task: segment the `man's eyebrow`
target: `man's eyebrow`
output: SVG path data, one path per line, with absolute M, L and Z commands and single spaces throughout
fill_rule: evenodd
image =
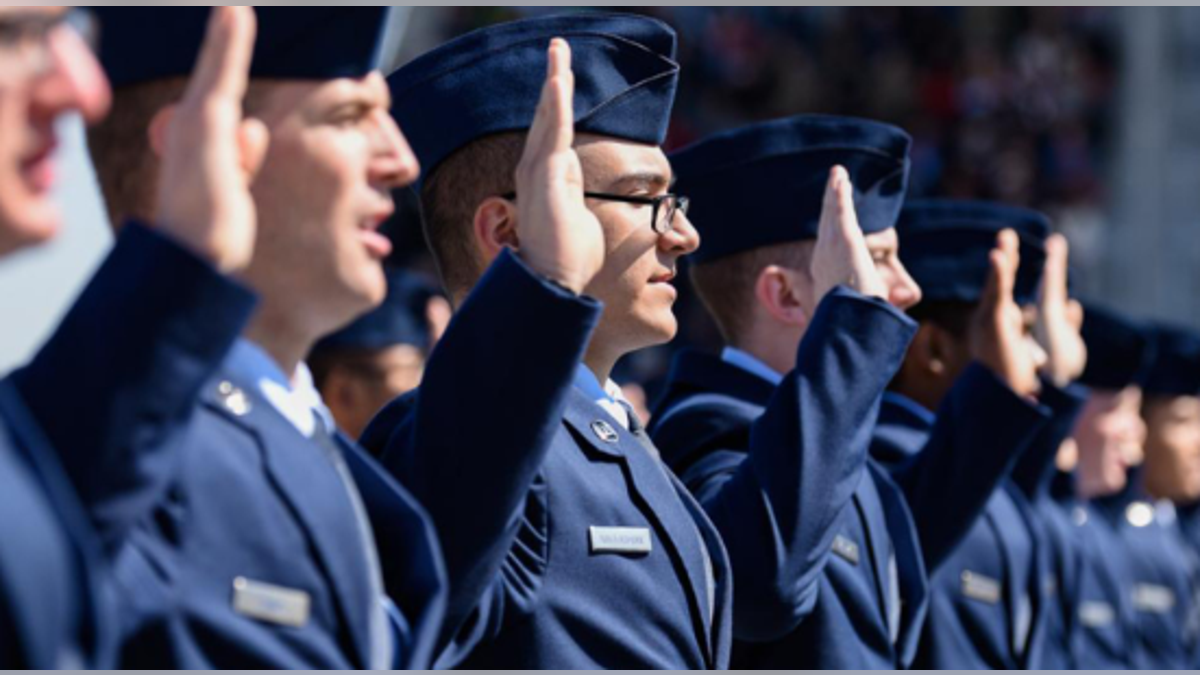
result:
M 643 189 L 649 192 L 656 192 L 667 189 L 674 184 L 674 176 L 669 178 L 662 173 L 651 171 L 646 171 L 622 175 L 609 184 L 606 189 L 615 192 L 622 190 Z

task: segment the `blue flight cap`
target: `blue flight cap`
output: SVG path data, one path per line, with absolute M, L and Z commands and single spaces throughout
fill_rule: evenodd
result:
M 1144 386 L 1145 394 L 1153 396 L 1200 396 L 1200 336 L 1187 329 L 1171 326 L 1159 325 L 1154 327 L 1153 336 L 1156 352 L 1154 360 Z
M 922 290 L 926 301 L 957 301 L 973 303 L 981 300 L 990 269 L 989 256 L 1002 229 L 1014 229 L 1019 236 L 1021 261 L 1014 288 L 1014 299 L 1020 306 L 1036 302 L 1046 258 L 1045 242 L 1050 233 L 1049 219 L 1040 212 L 987 202 L 944 200 L 918 200 L 907 203 L 901 213 L 897 227 L 900 240 L 900 259 Z
M 389 8 L 341 6 L 281 7 L 256 7 L 258 30 L 251 68 L 251 77 L 279 79 L 333 79 L 345 77 L 361 77 L 378 68 L 384 32 L 388 22 Z M 91 8 L 99 18 L 102 34 L 99 58 L 114 88 L 191 74 L 206 32 L 210 7 L 103 6 Z
M 1081 331 L 1089 355 L 1086 366 L 1079 382 L 1094 389 L 1118 391 L 1132 385 L 1140 385 L 1145 382 L 1154 361 L 1155 345 L 1146 327 L 1120 314 L 1092 304 L 1084 304 L 1084 321 Z
M 430 346 L 430 328 L 427 320 L 426 309 L 429 300 L 436 295 L 436 291 L 428 284 L 419 278 L 398 268 L 385 268 L 388 285 L 387 297 L 380 306 L 357 319 L 352 323 L 318 342 L 313 351 L 341 349 L 381 350 L 396 345 L 411 345 L 426 352 Z
M 673 153 L 670 158 L 677 180 L 675 191 L 692 199 L 688 217 L 700 234 L 703 244 L 690 258 L 697 264 L 762 247 L 817 238 L 828 174 L 834 165 L 844 165 L 851 180 L 859 225 L 868 234 L 894 227 L 907 190 L 911 139 L 901 128 L 862 119 L 817 115 L 803 115 L 751 125 L 715 135 Z
M 577 131 L 656 145 L 665 140 L 679 74 L 679 65 L 675 62 L 676 34 L 667 24 L 646 17 L 600 13 L 583 13 L 535 18 L 490 26 L 467 34 L 445 44 L 403 66 L 388 78 L 393 100 L 392 112 L 416 154 L 427 177 L 451 154 L 475 140 L 496 133 L 528 130 L 532 123 L 547 71 L 547 51 L 551 38 L 562 37 L 570 44 L 575 78 L 574 111 Z

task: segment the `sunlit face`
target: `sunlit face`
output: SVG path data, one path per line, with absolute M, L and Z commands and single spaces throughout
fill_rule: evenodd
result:
M 1155 496 L 1181 502 L 1193 502 L 1200 498 L 1200 398 L 1193 396 L 1158 397 L 1148 403 L 1145 409 L 1148 434 L 1145 446 L 1144 477 L 1146 488 Z
M 1117 493 L 1126 486 L 1128 465 L 1142 455 L 1142 449 L 1146 439 L 1146 427 L 1140 415 L 1142 393 L 1138 387 L 1129 387 L 1120 391 L 1095 390 L 1090 396 L 1077 423 L 1074 433 L 1078 455 L 1077 476 L 1079 492 L 1086 498 L 1100 497 Z
M 887 299 L 889 303 L 901 310 L 905 310 L 919 303 L 922 296 L 921 288 L 910 275 L 901 261 L 899 253 L 899 238 L 894 227 L 880 232 L 865 235 L 865 243 L 888 292 Z
M 253 188 L 259 219 L 259 237 L 252 265 L 246 276 L 265 298 L 289 298 L 296 306 L 296 315 L 311 322 L 314 333 L 327 332 L 380 303 L 387 292 L 381 262 L 391 251 L 390 241 L 377 230 L 394 211 L 391 190 L 414 182 L 419 172 L 417 160 L 388 111 L 390 96 L 384 78 L 377 72 L 362 78 L 314 82 L 292 81 L 266 84 L 261 104 L 251 111 L 268 125 L 271 135 L 268 156 Z
M 942 375 L 947 390 L 951 386 L 973 361 L 974 357 L 970 350 L 969 340 L 966 335 L 954 340 L 946 353 L 942 354 L 944 369 Z M 1048 358 L 1044 350 L 1036 340 L 1034 330 L 1036 326 L 1038 313 L 1035 304 L 1019 308 L 1021 323 L 1021 344 L 1028 352 L 1030 358 L 1038 370 L 1043 368 Z
M 339 427 L 354 438 L 359 437 L 372 418 L 391 401 L 420 385 L 426 360 L 424 351 L 412 345 L 398 344 L 386 348 L 348 357 L 335 367 L 336 372 L 331 374 L 322 394 Z
M 0 255 L 42 242 L 54 236 L 60 226 L 61 214 L 50 197 L 56 174 L 55 159 L 58 142 L 54 123 L 65 113 L 80 112 L 86 121 L 96 121 L 108 111 L 111 95 L 107 80 L 87 45 L 78 33 L 64 25 L 51 23 L 52 19 L 61 18 L 65 10 L 61 7 L 0 7 L 0 21 L 9 37 L 0 37 Z
M 683 213 L 677 213 L 673 228 L 660 236 L 652 227 L 652 206 L 589 199 L 587 203 L 601 224 L 605 236 L 606 258 L 603 268 L 585 291 L 605 303 L 604 315 L 592 343 L 615 346 L 612 351 L 623 353 L 669 341 L 677 332 L 677 322 L 672 308 L 678 294 L 673 284 L 680 258 L 696 250 L 699 245 L 699 235 Z M 582 136 L 577 140 L 577 148 L 584 171 L 587 191 L 628 196 L 657 196 L 668 192 L 673 177 L 667 158 L 658 147 L 600 137 Z

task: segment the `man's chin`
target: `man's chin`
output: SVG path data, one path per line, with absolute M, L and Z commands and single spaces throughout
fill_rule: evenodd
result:
M 647 342 L 646 347 L 650 347 L 665 344 L 674 339 L 678 332 L 678 321 L 672 312 L 668 311 L 664 316 L 655 317 L 655 320 L 647 324 L 646 329 Z
M 52 239 L 58 234 L 62 221 L 61 212 L 56 204 L 48 197 L 30 197 L 26 199 L 0 199 L 0 227 L 0 253 L 7 253 L 44 243 Z

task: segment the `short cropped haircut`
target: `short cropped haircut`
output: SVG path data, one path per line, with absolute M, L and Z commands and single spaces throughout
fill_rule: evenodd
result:
M 808 274 L 815 240 L 778 244 L 754 249 L 692 266 L 690 273 L 690 279 L 697 293 L 715 322 L 726 344 L 737 345 L 748 336 L 753 316 L 755 286 L 761 271 L 772 264 Z
M 112 226 L 119 227 L 126 218 L 134 217 L 148 220 L 154 217 L 157 183 L 158 161 L 150 145 L 149 128 L 156 114 L 165 107 L 179 102 L 185 93 L 188 81 L 186 77 L 175 77 L 124 86 L 114 91 L 111 111 L 104 120 L 88 130 L 88 146 Z M 269 81 L 251 81 L 244 103 L 244 113 L 250 115 L 262 105 L 271 89 Z
M 110 219 L 114 226 L 120 226 L 123 220 L 130 217 L 146 219 L 153 217 L 158 165 L 150 146 L 148 130 L 155 115 L 164 107 L 177 102 L 186 89 L 187 78 L 178 77 L 126 86 L 114 91 L 112 109 L 106 118 L 88 130 L 88 146 Z
M 523 151 L 526 132 L 506 132 L 478 139 L 456 151 L 436 167 L 424 182 L 420 194 L 423 228 L 427 242 L 432 252 L 443 284 L 451 296 L 471 288 L 483 272 L 483 264 L 474 240 L 473 223 L 475 212 L 482 201 L 491 196 L 501 196 L 515 191 L 515 171 Z

